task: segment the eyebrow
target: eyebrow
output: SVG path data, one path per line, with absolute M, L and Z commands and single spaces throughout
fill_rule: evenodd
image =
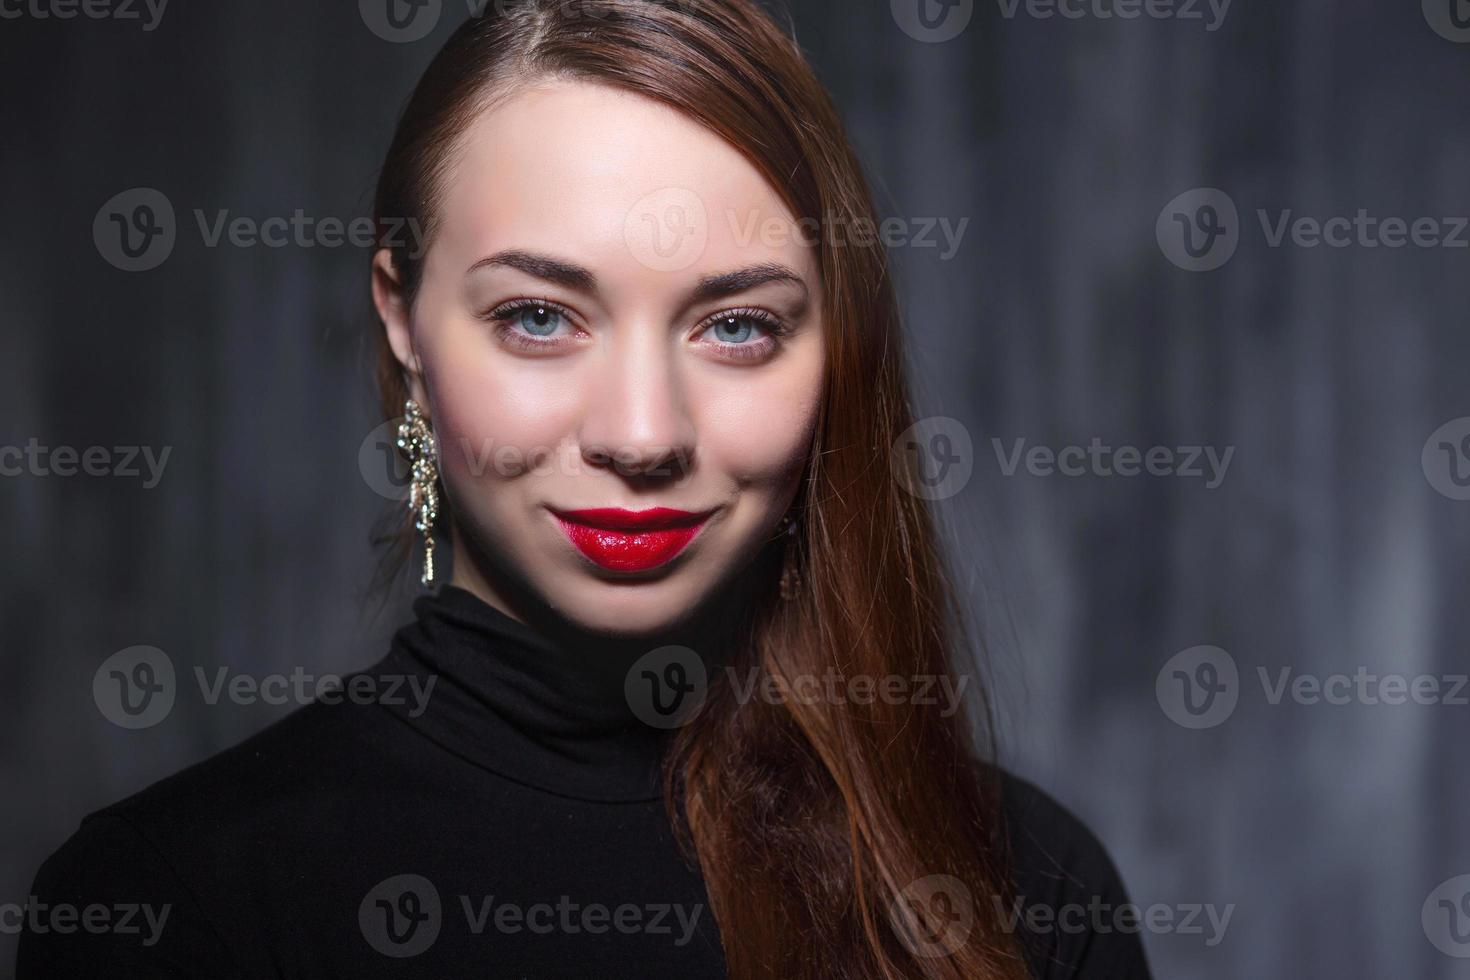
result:
M 596 292 L 597 278 L 589 269 L 542 254 L 513 249 L 498 252 L 477 261 L 468 268 L 467 274 L 488 267 L 503 267 L 515 269 L 537 278 L 586 293 Z M 804 295 L 808 292 L 805 282 L 793 269 L 777 263 L 761 263 L 724 273 L 702 277 L 692 292 L 693 301 L 705 301 L 741 292 L 772 282 L 790 282 L 800 287 Z
M 785 266 L 774 263 L 762 263 L 734 271 L 701 278 L 693 293 L 695 301 L 703 301 L 737 293 L 773 282 L 790 282 L 800 287 L 804 295 L 808 292 L 805 282 L 797 273 Z
M 505 250 L 478 260 L 468 268 L 467 275 L 485 267 L 506 267 L 516 269 L 534 277 L 584 292 L 594 292 L 596 285 L 596 276 L 588 269 L 547 256 L 519 250 Z

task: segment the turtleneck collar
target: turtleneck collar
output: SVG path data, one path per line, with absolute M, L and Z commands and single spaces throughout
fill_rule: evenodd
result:
M 375 674 L 437 679 L 421 714 L 413 718 L 414 704 L 384 705 L 426 736 L 473 763 L 512 780 L 562 796 L 593 802 L 629 802 L 655 800 L 661 795 L 661 762 L 669 734 L 640 722 L 626 701 L 624 682 L 631 662 L 626 651 L 573 649 L 516 620 L 463 588 L 447 585 L 413 603 L 416 620 L 396 632 L 388 655 L 371 670 Z

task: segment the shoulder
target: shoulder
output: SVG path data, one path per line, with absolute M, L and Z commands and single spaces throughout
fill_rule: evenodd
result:
M 403 727 L 381 710 L 355 705 L 314 703 L 300 708 L 236 744 L 161 780 L 95 814 L 123 819 L 146 833 L 201 835 L 218 841 L 244 826 L 280 819 L 297 805 L 350 791 L 355 786 L 367 787 L 391 760 Z
M 52 977 L 88 978 L 167 975 L 163 967 L 185 971 L 181 975 L 232 978 L 235 958 L 222 937 L 218 917 L 205 911 L 175 872 L 168 857 L 126 819 L 103 810 L 87 818 L 69 840 L 42 864 L 29 893 L 17 951 L 16 974 L 18 980 Z
M 1010 893 L 1000 903 L 1004 923 L 1020 937 L 1035 975 L 1044 978 L 1132 980 L 1149 976 L 1142 945 L 1136 907 L 1131 904 L 1122 876 L 1106 847 L 1081 819 L 1038 786 L 1005 770 L 995 770 L 1006 832 Z
M 1122 890 L 1121 877 L 1109 853 L 1099 838 L 1077 815 L 1035 784 L 1008 771 L 998 770 L 999 788 L 1013 867 L 1028 876 L 1056 882 L 1055 888 L 1071 891 L 1080 888 Z
M 316 847 L 322 827 L 339 825 L 341 813 L 369 812 L 374 779 L 401 749 L 401 724 L 384 712 L 317 703 L 300 708 L 240 743 L 84 817 L 75 832 L 43 862 L 34 879 L 18 958 L 19 977 L 133 975 L 109 973 L 102 967 L 135 966 L 141 976 L 160 963 L 184 964 L 185 975 L 229 977 L 249 963 L 257 945 L 253 927 L 283 885 L 270 877 Z M 82 912 L 104 908 L 114 919 L 98 930 L 83 928 Z

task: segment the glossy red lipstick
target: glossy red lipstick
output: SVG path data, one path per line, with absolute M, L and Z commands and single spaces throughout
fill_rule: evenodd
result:
M 566 536 L 584 556 L 601 567 L 617 571 L 642 571 L 658 567 L 672 559 L 683 550 L 699 531 L 710 512 L 698 513 L 669 508 L 659 507 L 640 511 L 633 511 L 617 508 L 602 508 L 553 512 Z

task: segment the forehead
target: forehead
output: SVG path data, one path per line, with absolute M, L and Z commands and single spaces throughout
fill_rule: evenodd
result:
M 691 278 L 764 261 L 783 263 L 815 278 L 815 256 L 779 195 L 743 155 L 717 135 L 672 108 L 639 95 L 585 82 L 549 81 L 530 86 L 477 116 L 465 133 L 441 191 L 440 224 L 435 244 L 465 263 L 508 247 L 564 256 L 612 279 L 626 275 L 647 284 L 651 273 L 674 279 Z

